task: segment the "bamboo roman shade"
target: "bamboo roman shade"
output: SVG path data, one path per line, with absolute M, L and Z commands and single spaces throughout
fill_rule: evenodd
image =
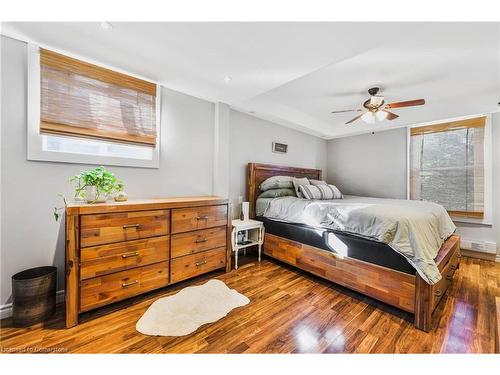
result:
M 484 137 L 485 117 L 470 119 L 414 128 L 410 130 L 411 139 L 410 148 L 410 199 L 433 201 L 443 205 L 451 215 L 456 216 L 482 218 L 484 214 Z
M 40 49 L 41 91 L 40 132 L 44 133 L 69 136 L 91 138 L 103 140 L 152 146 L 156 145 L 157 132 L 156 127 L 156 85 L 146 81 L 62 55 L 45 49 Z

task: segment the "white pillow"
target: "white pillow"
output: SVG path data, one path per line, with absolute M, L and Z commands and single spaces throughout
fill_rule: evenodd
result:
M 342 199 L 343 195 L 337 187 L 333 185 L 300 185 L 299 189 L 303 197 L 306 199 L 328 200 L 335 199 Z
M 327 185 L 327 182 L 323 180 L 319 180 L 309 179 L 310 184 L 315 186 L 322 185 Z
M 305 178 L 297 178 L 293 177 L 292 181 L 298 198 L 303 198 L 303 196 L 299 188 L 302 185 L 310 185 L 310 183 L 308 179 L 304 177 Z

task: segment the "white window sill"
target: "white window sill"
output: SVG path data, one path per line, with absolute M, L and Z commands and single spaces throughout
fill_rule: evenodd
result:
M 491 219 L 486 218 L 482 219 L 472 218 L 460 217 L 456 217 L 450 216 L 450 217 L 454 223 L 459 223 L 457 224 L 463 223 L 480 225 L 485 226 L 492 226 L 492 223 Z

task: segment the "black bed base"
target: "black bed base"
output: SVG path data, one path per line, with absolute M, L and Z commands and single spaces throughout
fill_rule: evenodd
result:
M 385 267 L 405 273 L 415 275 L 415 270 L 402 255 L 398 253 L 386 244 L 348 234 L 338 231 L 308 226 L 303 224 L 287 223 L 268 219 L 264 217 L 256 217 L 256 220 L 263 221 L 266 233 L 272 234 L 318 248 L 345 256 Z

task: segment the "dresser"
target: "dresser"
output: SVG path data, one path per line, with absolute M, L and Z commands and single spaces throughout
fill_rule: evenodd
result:
M 229 242 L 231 223 L 229 217 L 230 205 L 227 199 L 216 197 L 191 197 L 181 198 L 156 199 L 94 204 L 69 204 L 66 208 L 66 327 L 77 326 L 79 314 L 131 297 L 201 275 L 222 268 L 229 272 L 231 268 L 231 251 Z

